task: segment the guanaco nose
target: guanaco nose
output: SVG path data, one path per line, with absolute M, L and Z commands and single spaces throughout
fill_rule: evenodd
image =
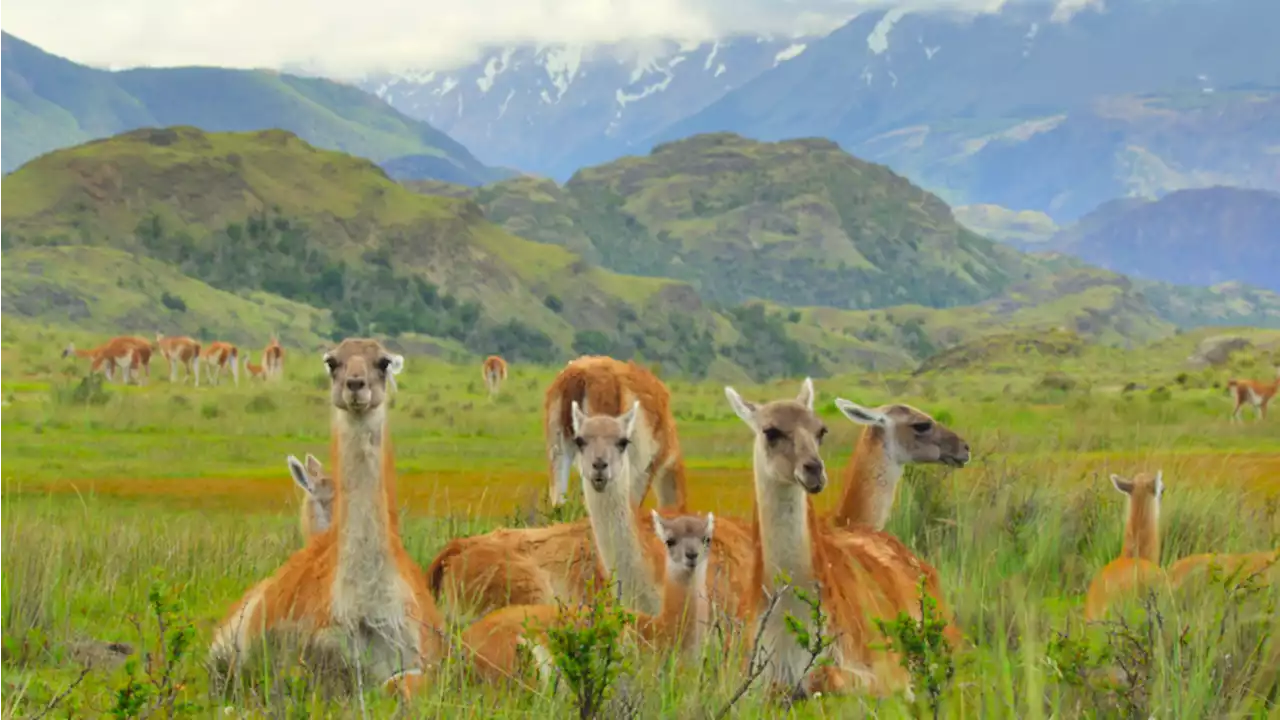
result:
M 803 469 L 808 475 L 818 475 L 822 473 L 824 468 L 821 461 L 811 461 L 804 462 Z
M 687 559 L 690 564 L 696 563 L 700 553 L 696 550 L 686 550 L 685 555 Z
M 593 461 L 592 466 L 596 471 L 602 471 L 608 468 L 608 464 L 606 460 L 601 459 L 597 459 Z
M 346 386 L 350 391 L 355 392 L 364 389 L 367 384 L 365 378 L 351 378 L 346 380 Z

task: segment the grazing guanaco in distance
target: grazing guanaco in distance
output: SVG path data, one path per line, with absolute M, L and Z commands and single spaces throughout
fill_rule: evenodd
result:
M 619 415 L 635 401 L 639 401 L 643 410 L 636 428 L 635 447 L 631 457 L 637 472 L 633 473 L 634 484 L 631 490 L 634 504 L 640 505 L 652 484 L 655 488 L 658 507 L 683 513 L 685 506 L 685 470 L 674 419 L 671 411 L 669 391 L 661 381 L 648 370 L 632 362 L 623 362 L 605 356 L 583 356 L 568 363 L 547 389 L 544 406 L 547 449 L 550 465 L 552 503 L 558 505 L 564 502 L 576 447 L 573 443 L 571 405 L 575 401 L 589 414 Z
M 753 631 L 766 660 L 764 676 L 771 688 L 789 695 L 842 692 L 859 686 L 878 694 L 909 688 L 910 679 L 871 622 L 874 617 L 891 618 L 904 611 L 919 620 L 920 605 L 915 586 L 922 576 L 931 595 L 936 592 L 936 572 L 893 537 L 867 528 L 833 529 L 817 520 L 811 496 L 823 491 L 828 480 L 819 450 L 828 428 L 813 411 L 814 393 L 812 381 L 806 378 L 796 399 L 757 404 L 744 400 L 731 386 L 724 389 L 730 404 L 755 435 L 753 453 L 756 517 L 754 528 L 755 561 L 747 608 L 756 621 Z M 789 614 L 808 627 L 812 609 L 798 598 L 793 588 L 813 591 L 814 584 L 830 625 L 826 633 L 835 636 L 827 665 L 813 666 L 808 650 L 801 646 L 784 619 Z M 939 608 L 948 623 L 944 633 L 950 642 L 957 643 L 960 636 L 939 596 Z M 777 595 L 772 612 L 765 612 L 770 603 L 765 594 Z M 792 588 L 778 585 L 781 576 L 788 577 Z M 847 543 L 835 540 L 839 536 L 856 539 Z
M 235 384 L 238 386 L 239 369 L 238 348 L 232 344 L 220 341 L 211 342 L 203 351 L 202 360 L 208 370 L 208 376 L 212 385 L 218 385 L 222 371 L 229 367 Z
M 132 355 L 130 366 L 130 370 L 135 373 L 140 367 L 143 376 L 150 380 L 150 363 L 154 349 L 151 343 L 144 338 L 137 336 L 122 336 L 120 339 L 133 346 L 135 351 Z
M 156 338 L 156 344 L 162 357 L 169 363 L 170 383 L 177 383 L 177 371 L 179 367 L 185 368 L 187 378 L 194 378 L 194 386 L 199 387 L 201 348 L 201 344 L 192 338 L 184 336 L 178 337 L 166 337 L 157 331 Z
M 303 537 L 307 538 L 325 532 L 331 524 L 334 490 L 332 478 L 324 472 L 322 465 L 314 456 L 309 453 L 305 457 L 305 464 L 292 455 L 287 456 L 287 464 L 294 481 L 304 491 L 304 499 L 301 509 L 300 524 Z
M 875 408 L 868 408 L 839 397 L 835 406 L 849 419 L 865 427 L 855 447 L 851 460 L 844 472 L 844 486 L 840 502 L 831 516 L 831 522 L 837 527 L 864 525 L 878 530 L 884 528 L 896 498 L 897 489 L 905 465 L 937 463 L 957 468 L 963 468 L 971 459 L 969 445 L 960 436 L 924 412 L 905 404 L 890 404 Z
M 1257 415 L 1257 420 L 1265 419 L 1269 403 L 1280 388 L 1280 366 L 1276 367 L 1276 376 L 1271 382 L 1246 379 L 1233 379 L 1228 382 L 1227 386 L 1235 402 L 1232 417 L 1234 421 L 1242 421 L 1241 415 L 1243 407 L 1246 403 L 1252 404 Z
M 489 397 L 492 398 L 498 394 L 501 384 L 507 379 L 508 367 L 506 361 L 498 355 L 490 355 L 482 363 L 482 374 Z
M 128 384 L 134 369 L 138 367 L 146 367 L 150 357 L 150 347 L 140 347 L 135 337 L 116 337 L 91 350 L 77 350 L 72 342 L 62 352 L 62 358 L 72 355 L 90 360 L 90 374 L 102 372 L 108 381 L 114 381 L 114 373 L 117 369 L 121 371 L 122 383 Z
M 403 357 L 386 351 L 376 340 L 348 338 L 323 356 L 331 379 L 332 444 L 335 491 L 332 524 L 326 531 L 313 535 L 275 574 L 254 586 L 232 609 L 215 634 L 211 652 L 216 671 L 240 668 L 246 653 L 259 645 L 265 633 L 277 630 L 303 630 L 315 642 L 335 649 L 352 648 L 357 654 L 357 666 L 373 681 L 394 685 L 407 696 L 421 684 L 423 675 L 443 658 L 443 620 L 427 588 L 420 569 L 407 554 L 401 540 L 394 496 L 394 459 L 387 420 L 388 388 L 403 367 Z
M 1126 497 L 1127 517 L 1120 556 L 1106 565 L 1096 574 L 1087 591 L 1085 603 L 1085 618 L 1090 621 L 1102 619 L 1110 606 L 1121 600 L 1132 597 L 1164 581 L 1166 576 L 1160 565 L 1160 540 L 1158 526 L 1160 501 L 1163 493 L 1162 470 L 1153 476 L 1147 473 L 1138 473 L 1130 480 L 1115 474 L 1110 476 L 1113 486 Z
M 659 652 L 677 651 L 686 659 L 696 658 L 711 620 L 707 584 L 707 568 L 714 531 L 714 515 L 664 517 L 651 510 L 653 530 L 665 550 L 665 563 L 661 591 L 661 605 L 659 614 L 637 613 L 634 631 L 644 642 Z M 473 651 L 476 671 L 482 678 L 492 681 L 514 678 L 519 674 L 519 646 L 528 646 L 539 665 L 537 669 L 544 682 L 550 680 L 550 654 L 545 647 L 545 630 L 561 618 L 575 621 L 589 616 L 589 611 L 580 605 L 563 616 L 559 605 L 543 604 L 509 606 L 491 613 L 469 627 L 463 634 L 463 643 Z
M 252 363 L 250 356 L 246 353 L 244 360 L 244 364 L 250 380 L 257 379 L 267 380 L 267 371 L 264 365 Z
M 283 375 L 284 349 L 280 344 L 277 337 L 273 335 L 270 342 L 263 351 L 263 365 L 265 369 L 265 378 L 271 380 L 277 380 L 281 379 Z

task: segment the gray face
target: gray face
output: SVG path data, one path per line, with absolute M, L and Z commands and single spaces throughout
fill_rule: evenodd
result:
M 332 382 L 331 397 L 334 407 L 356 415 L 366 414 L 381 406 L 385 400 L 388 381 L 394 383 L 393 376 L 403 368 L 403 357 L 385 350 L 376 340 L 349 338 L 324 355 L 324 361 Z
M 626 453 L 630 446 L 639 407 L 638 400 L 629 411 L 618 417 L 600 415 L 586 416 L 576 401 L 572 404 L 574 440 L 578 450 L 577 459 L 580 473 L 584 481 L 592 490 L 602 493 L 618 480 L 624 463 L 628 461 Z M 629 492 L 630 488 L 622 488 L 623 492 Z
M 726 388 L 726 394 L 736 412 L 756 433 L 757 459 L 762 458 L 768 475 L 782 482 L 794 482 L 813 495 L 824 490 L 827 480 L 824 463 L 820 455 L 820 446 L 828 431 L 826 424 L 812 411 L 813 389 L 811 380 L 806 380 L 796 400 L 780 400 L 761 405 L 743 399 L 731 388 Z
M 710 513 L 705 517 L 687 515 L 671 518 L 663 518 L 655 511 L 651 511 L 655 533 L 666 547 L 668 572 L 675 572 L 683 574 L 692 573 L 701 565 L 705 563 L 709 555 L 714 529 L 714 516 Z

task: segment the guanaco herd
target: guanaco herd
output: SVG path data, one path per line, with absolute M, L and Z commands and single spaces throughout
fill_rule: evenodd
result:
M 112 338 L 98 347 L 87 350 L 78 350 L 72 342 L 62 351 L 62 357 L 73 356 L 90 360 L 90 374 L 102 373 L 108 381 L 114 380 L 115 371 L 120 371 L 122 383 L 129 384 L 130 380 L 140 384 L 143 378 L 150 380 L 150 364 L 153 353 L 158 352 L 169 365 L 171 383 L 178 383 L 178 371 L 181 367 L 194 386 L 199 387 L 202 365 L 209 381 L 217 386 L 224 371 L 228 371 L 237 387 L 240 375 L 240 350 L 233 343 L 214 341 L 205 346 L 195 339 L 184 336 L 166 336 L 158 332 L 154 344 L 139 336 L 121 336 Z M 243 359 L 244 368 L 250 379 L 278 380 L 283 377 L 284 350 L 275 336 L 262 352 L 261 363 L 253 363 L 246 352 Z
M 405 360 L 372 339 L 346 339 L 322 356 L 331 381 L 331 474 L 312 456 L 287 458 L 290 473 L 305 495 L 300 520 L 305 543 L 272 575 L 254 585 L 230 610 L 214 634 L 212 664 L 222 680 L 239 671 L 252 651 L 277 632 L 302 633 L 307 651 L 336 652 L 384 687 L 410 697 L 453 654 L 484 681 L 520 682 L 529 657 L 543 682 L 555 674 L 546 632 L 556 622 L 590 612 L 593 588 L 607 587 L 636 618 L 625 636 L 654 652 L 693 656 L 709 643 L 731 643 L 734 634 L 708 632 L 723 620 L 743 627 L 742 639 L 764 659 L 763 678 L 770 688 L 796 696 L 822 692 L 911 693 L 909 674 L 872 629 L 872 618 L 920 617 L 919 583 L 937 603 L 949 644 L 959 648 L 963 638 L 943 595 L 938 572 L 885 529 L 906 464 L 937 464 L 963 469 L 973 457 L 965 439 L 921 410 L 899 403 L 870 408 L 839 397 L 834 404 L 845 418 L 864 427 L 844 475 L 840 501 L 832 513 L 819 515 L 812 500 L 829 482 L 820 451 L 829 429 L 815 410 L 815 385 L 806 378 L 793 398 L 750 401 L 726 386 L 727 403 L 750 431 L 755 504 L 752 517 L 738 518 L 692 513 L 686 507 L 686 473 L 666 385 L 639 364 L 586 355 L 568 363 L 545 392 L 544 421 L 552 503 L 564 503 L 572 464 L 578 466 L 587 518 L 547 527 L 504 529 L 449 541 L 424 570 L 407 553 L 399 531 L 388 400 Z M 1195 555 L 1160 570 L 1156 526 L 1164 478 L 1160 472 L 1111 480 L 1128 498 L 1129 516 L 1121 558 L 1102 569 L 1087 594 L 1086 614 L 1098 618 L 1112 601 L 1160 577 L 1182 583 L 1194 570 L 1215 563 L 1254 570 L 1276 561 L 1277 552 L 1238 556 Z M 827 662 L 817 664 L 789 624 L 813 615 L 796 590 L 816 587 L 833 641 Z M 453 642 L 440 606 L 480 615 Z M 506 363 L 495 356 L 484 360 L 483 373 L 491 395 L 506 374 Z M 658 510 L 639 511 L 653 484 Z

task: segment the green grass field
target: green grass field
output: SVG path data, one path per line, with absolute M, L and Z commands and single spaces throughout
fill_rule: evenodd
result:
M 1161 352 L 1092 349 L 1067 359 L 1026 357 L 919 376 L 867 374 L 817 379 L 818 407 L 833 432 L 825 451 L 833 483 L 816 501 L 830 508 L 858 429 L 833 408 L 837 395 L 867 405 L 902 400 L 927 410 L 964 436 L 974 449 L 974 462 L 963 470 L 932 468 L 908 473 L 888 529 L 940 570 L 944 592 L 971 647 L 955 654 L 956 674 L 940 691 L 937 716 L 961 718 L 1170 717 L 1277 717 L 1280 696 L 1280 614 L 1271 611 L 1280 591 L 1216 585 L 1123 629 L 1082 626 L 1080 601 L 1093 573 L 1119 553 L 1125 505 L 1106 475 L 1163 469 L 1167 490 L 1160 520 L 1164 563 L 1195 552 L 1264 550 L 1280 546 L 1280 418 L 1233 426 L 1223 382 L 1233 371 L 1268 377 L 1262 363 L 1177 378 L 1186 351 L 1166 344 Z M 154 359 L 147 387 L 105 386 L 105 394 L 76 393 L 85 368 L 57 356 L 68 339 L 87 345 L 97 338 L 5 321 L 3 344 L 3 716 L 38 717 L 56 699 L 50 717 L 104 717 L 133 698 L 129 677 L 165 688 L 182 715 L 229 717 L 388 716 L 397 705 L 376 691 L 327 698 L 293 670 L 262 684 L 270 689 L 230 699 L 210 698 L 203 661 L 213 628 L 236 598 L 300 547 L 297 494 L 284 466 L 285 455 L 312 452 L 328 464 L 327 382 L 319 355 L 289 348 L 284 383 L 192 388 L 169 385 L 163 361 Z M 557 369 L 515 365 L 499 399 L 486 400 L 478 365 L 457 366 L 410 356 L 391 414 L 406 545 L 424 567 L 450 537 L 481 532 L 528 513 L 547 491 L 541 412 L 543 392 Z M 689 471 L 690 508 L 743 517 L 751 510 L 750 434 L 726 404 L 721 386 L 668 379 Z M 644 717 L 712 718 L 729 702 L 745 676 L 735 658 L 709 658 L 696 668 L 676 668 L 632 656 L 617 692 Z M 568 717 L 577 714 L 568 695 L 482 688 L 453 667 L 402 713 L 414 717 Z M 931 716 L 927 694 L 918 690 L 919 706 L 902 699 L 822 698 L 792 708 L 794 717 Z M 190 650 L 169 664 L 162 662 L 149 592 L 166 603 L 166 655 L 190 622 Z M 732 717 L 772 717 L 782 714 L 753 687 L 731 708 Z M 751 400 L 794 396 L 798 378 L 736 388 Z M 1106 667 L 1135 667 L 1135 684 L 1108 686 Z M 107 644 L 128 643 L 138 664 L 134 668 Z M 1071 384 L 1050 376 L 1056 362 Z

